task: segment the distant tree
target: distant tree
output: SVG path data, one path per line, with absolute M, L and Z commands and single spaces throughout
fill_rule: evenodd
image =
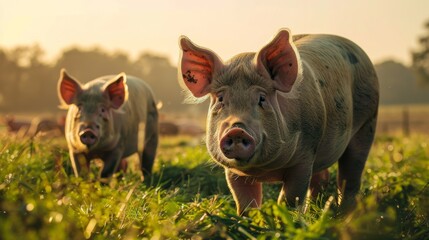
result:
M 51 67 L 42 61 L 44 50 L 37 44 L 29 46 L 18 46 L 11 49 L 0 51 L 0 84 L 1 88 L 0 93 L 0 110 L 5 111 L 35 111 L 48 110 L 54 106 L 49 98 L 50 92 L 50 86 L 48 81 L 51 77 L 50 73 Z
M 418 50 L 412 52 L 412 66 L 415 73 L 419 82 L 425 84 L 429 84 L 429 21 L 428 21 L 424 24 L 426 32 L 426 34 L 418 38 L 419 44 L 419 49 L 416 49 Z
M 61 68 L 66 68 L 70 74 L 83 83 L 87 82 L 97 77 L 105 75 L 115 75 L 121 72 L 144 79 L 152 87 L 156 100 L 163 103 L 162 112 L 178 112 L 184 114 L 191 112 L 196 113 L 201 110 L 205 111 L 206 107 L 201 104 L 197 105 L 190 105 L 182 104 L 184 96 L 177 80 L 177 68 L 170 63 L 167 57 L 153 53 L 142 52 L 136 59 L 130 60 L 128 54 L 121 52 L 108 52 L 99 47 L 88 48 L 74 47 L 63 50 L 55 61 L 49 64 L 43 61 L 44 51 L 38 44 L 27 46 L 17 46 L 10 49 L 0 49 L 0 112 L 58 112 L 57 82 Z
M 183 97 L 181 95 L 181 89 L 177 81 L 177 69 L 171 65 L 169 61 L 166 57 L 151 53 L 144 52 L 139 55 L 134 63 L 135 66 L 141 70 L 143 75 L 143 79 L 148 82 L 155 93 L 156 99 L 163 103 L 163 110 L 169 111 L 183 109 L 182 101 Z
M 16 90 L 17 87 L 13 84 L 13 80 L 15 77 L 15 73 L 18 68 L 17 64 L 10 58 L 9 53 L 5 50 L 1 49 L 0 52 L 0 109 L 6 109 L 10 102 L 11 98 Z
M 182 104 L 185 98 L 185 94 L 179 84 L 177 77 L 177 68 L 171 64 L 167 57 L 152 53 L 144 52 L 139 55 L 134 63 L 134 66 L 142 71 L 143 77 L 150 85 L 155 93 L 156 100 L 162 102 L 163 108 L 162 106 L 161 112 L 171 112 L 188 114 L 191 112 L 195 113 L 206 112 L 207 106 L 203 104 L 196 105 Z
M 66 68 L 70 74 L 74 76 L 84 83 L 97 77 L 105 75 L 115 75 L 121 72 L 131 75 L 135 75 L 141 77 L 141 71 L 133 66 L 129 59 L 128 55 L 124 53 L 118 52 L 111 54 L 98 47 L 87 50 L 75 47 L 64 50 L 55 67 L 58 75 L 61 68 Z
M 374 65 L 379 79 L 380 89 L 380 104 L 385 105 L 420 104 L 425 104 L 429 103 L 429 90 L 418 85 L 418 81 L 411 68 L 393 60 L 388 60 Z
M 57 98 L 56 85 L 57 75 L 53 71 L 53 67 L 42 60 L 45 53 L 43 49 L 37 44 L 30 47 L 27 51 L 26 64 L 24 67 L 23 79 L 20 88 L 22 105 L 21 103 L 21 108 L 26 111 L 50 111 L 57 108 L 58 104 L 52 100 Z

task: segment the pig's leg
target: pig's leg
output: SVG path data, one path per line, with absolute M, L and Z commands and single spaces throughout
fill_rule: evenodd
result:
M 317 198 L 317 197 L 322 191 L 322 190 L 326 188 L 329 182 L 329 173 L 328 169 L 324 169 L 324 170 L 314 173 L 313 174 L 311 179 L 310 186 L 311 194 L 313 199 Z
M 341 208 L 345 212 L 355 205 L 355 197 L 360 190 L 361 180 L 361 176 L 374 138 L 376 119 L 367 122 L 355 135 L 351 140 L 345 151 L 338 162 L 338 170 L 337 183 L 341 194 L 340 198 Z
M 83 176 L 87 176 L 89 171 L 89 162 L 86 157 L 82 154 L 72 153 L 74 152 L 70 151 L 70 158 L 73 170 L 76 177 L 79 177 L 79 175 Z
M 237 210 L 237 214 L 240 215 L 244 212 L 244 210 L 250 207 L 253 208 L 257 208 L 261 206 L 262 200 L 262 184 L 248 177 L 243 177 L 236 175 L 232 173 L 227 169 L 225 169 L 226 179 L 230 190 L 236 203 Z
M 142 154 L 141 163 L 141 168 L 142 172 L 144 175 L 151 174 L 153 165 L 156 154 L 157 147 L 158 143 L 158 137 L 155 133 L 155 135 L 152 135 L 151 139 L 147 142 L 144 148 L 144 150 Z
M 123 152 L 122 150 L 117 149 L 115 150 L 110 152 L 104 155 L 102 159 L 104 164 L 101 173 L 101 178 L 104 179 L 111 177 L 111 175 L 117 171 L 122 160 Z
M 293 207 L 297 207 L 303 204 L 304 202 L 309 185 L 312 172 L 311 164 L 300 164 L 302 165 L 297 165 L 287 169 L 285 175 L 283 179 L 283 184 L 278 200 L 279 203 L 285 200 L 288 205 Z

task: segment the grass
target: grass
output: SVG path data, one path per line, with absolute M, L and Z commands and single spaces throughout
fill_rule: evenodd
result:
M 8 137 L 0 138 L 0 239 L 191 239 L 367 239 L 429 239 L 429 136 L 414 136 L 407 138 L 399 137 L 377 137 L 365 170 L 361 196 L 355 209 L 349 216 L 335 218 L 335 165 L 331 170 L 331 183 L 325 193 L 316 200 L 310 202 L 305 214 L 275 202 L 280 186 L 275 184 L 264 186 L 264 203 L 261 209 L 251 209 L 247 216 L 236 216 L 233 200 L 226 185 L 222 169 L 213 164 L 203 145 L 188 138 L 162 138 L 153 175 L 140 182 L 137 174 L 126 174 L 119 180 L 114 180 L 108 186 L 98 182 L 95 173 L 87 180 L 76 178 L 71 174 L 70 164 L 63 140 L 19 140 Z

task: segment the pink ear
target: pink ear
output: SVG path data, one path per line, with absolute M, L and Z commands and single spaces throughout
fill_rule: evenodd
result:
M 73 103 L 76 96 L 82 91 L 80 83 L 69 75 L 67 73 L 65 69 L 61 69 L 59 81 L 58 86 L 58 93 L 60 100 L 61 101 L 63 105 L 69 105 Z
M 128 97 L 128 91 L 126 83 L 126 77 L 125 73 L 121 73 L 113 79 L 109 81 L 105 84 L 104 90 L 105 94 L 107 94 L 111 102 L 111 106 L 115 109 L 117 109 L 121 107 L 127 99 Z
M 183 36 L 180 39 L 180 45 L 182 52 L 180 62 L 181 65 L 179 73 L 184 82 L 187 87 L 195 97 L 201 97 L 209 93 L 210 89 L 209 89 L 213 76 L 214 72 L 218 70 L 223 67 L 223 63 L 215 53 L 207 49 L 202 48 L 197 46 L 190 41 L 187 37 Z
M 274 81 L 274 86 L 278 91 L 289 92 L 299 76 L 301 68 L 299 56 L 288 30 L 282 29 L 274 38 L 274 39 L 259 51 L 256 56 L 257 69 L 260 74 Z

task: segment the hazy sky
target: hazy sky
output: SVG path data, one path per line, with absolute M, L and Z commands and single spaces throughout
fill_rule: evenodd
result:
M 360 0 L 356 1 L 342 0 L 218 0 L 213 1 L 193 0 L 79 0 L 69 1 L 47 0 L 0 0 L 0 48 L 9 48 L 19 45 L 27 45 L 37 43 L 46 51 L 46 60 L 54 60 L 64 48 L 78 45 L 86 48 L 98 45 L 109 51 L 120 50 L 129 53 L 132 58 L 142 51 L 149 51 L 167 56 L 176 65 L 179 56 L 178 39 L 179 35 L 186 35 L 197 44 L 212 49 L 225 60 L 240 52 L 257 51 L 272 38 L 279 28 L 288 27 L 293 34 L 304 33 L 327 33 L 341 35 L 358 43 L 368 54 L 375 63 L 390 58 L 409 64 L 411 61 L 409 52 L 418 46 L 417 37 L 425 34 L 423 25 L 429 18 L 429 0 Z

